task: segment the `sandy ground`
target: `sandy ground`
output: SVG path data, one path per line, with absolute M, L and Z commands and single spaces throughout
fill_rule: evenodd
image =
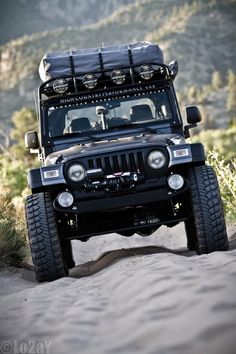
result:
M 126 238 L 115 235 L 96 237 L 85 243 L 73 242 L 76 261 L 80 265 L 72 270 L 70 276 L 51 283 L 37 284 L 34 280 L 33 272 L 29 270 L 15 269 L 0 272 L 0 352 L 4 353 L 97 354 L 135 353 L 146 354 L 236 354 L 235 338 L 236 334 L 236 228 L 232 227 L 228 230 L 230 241 L 230 251 L 200 256 L 186 250 L 185 234 L 181 225 L 172 229 L 162 228 L 149 238 L 137 236 Z M 96 274 L 85 276 L 92 270 L 100 270 Z M 119 250 L 114 252 L 100 256 L 110 250 Z M 97 262 L 85 263 L 100 258 Z M 148 247 L 151 245 L 163 247 Z

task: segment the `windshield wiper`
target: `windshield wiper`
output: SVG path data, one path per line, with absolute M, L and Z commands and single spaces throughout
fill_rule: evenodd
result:
M 137 128 L 142 131 L 144 132 L 153 133 L 151 134 L 161 133 L 162 135 L 162 132 L 156 129 L 148 127 L 149 126 L 140 126 L 140 124 L 134 123 L 135 124 L 129 123 L 131 124 L 126 124 L 110 127 L 109 130 L 113 130 L 114 129 L 118 130 L 120 128 L 133 128 L 131 127 Z
M 93 141 L 99 141 L 103 140 L 99 138 L 94 135 L 93 135 L 88 132 L 87 131 L 84 135 L 82 132 L 73 132 L 69 133 L 64 133 L 63 136 L 60 137 L 71 136 L 76 136 L 80 135 L 81 138 L 85 138 L 83 137 L 91 139 Z

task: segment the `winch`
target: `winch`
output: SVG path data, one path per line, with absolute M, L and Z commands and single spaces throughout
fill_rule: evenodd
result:
M 97 191 L 104 190 L 108 192 L 114 192 L 134 189 L 136 184 L 138 184 L 143 183 L 145 179 L 143 175 L 139 173 L 135 173 L 127 172 L 124 173 L 120 172 L 121 173 L 117 173 L 110 175 L 104 176 L 104 178 L 103 179 L 93 180 L 91 179 L 85 183 L 83 187 L 86 192 L 92 192 Z

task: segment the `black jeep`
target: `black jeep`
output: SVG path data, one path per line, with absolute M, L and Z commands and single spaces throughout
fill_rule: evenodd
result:
M 186 107 L 187 124 L 184 128 L 176 98 L 173 81 L 177 73 L 177 63 L 173 62 L 169 65 L 164 64 L 157 46 L 157 56 L 149 53 L 149 47 L 154 45 L 141 43 L 134 50 L 131 46 L 112 47 L 107 51 L 109 60 L 105 56 L 106 49 L 82 52 L 86 65 L 90 65 L 90 71 L 86 73 L 82 64 L 76 64 L 76 57 L 71 51 L 68 55 L 71 72 L 51 72 L 51 77 L 40 86 L 38 92 L 39 137 L 36 131 L 26 133 L 26 147 L 39 154 L 42 163 L 42 167 L 29 170 L 28 181 L 32 194 L 26 200 L 26 214 L 31 251 L 37 280 L 41 282 L 54 280 L 68 275 L 68 270 L 74 266 L 71 244 L 71 240 L 87 241 L 91 237 L 104 234 L 115 233 L 129 237 L 136 233 L 142 236 L 148 236 L 154 232 L 162 225 L 172 227 L 181 222 L 185 223 L 188 249 L 194 250 L 199 254 L 228 250 L 228 243 L 224 216 L 218 183 L 213 169 L 205 163 L 204 149 L 201 143 L 190 144 L 185 141 L 189 136 L 189 129 L 196 126 L 201 120 L 201 114 L 196 106 Z M 122 53 L 127 53 L 128 60 L 122 61 Z

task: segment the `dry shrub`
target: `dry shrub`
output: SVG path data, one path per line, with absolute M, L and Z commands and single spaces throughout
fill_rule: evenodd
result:
M 25 226 L 24 219 L 24 212 L 23 203 L 18 203 L 16 207 L 10 199 L 8 195 L 4 194 L 0 194 L 0 254 L 0 267 L 8 265 L 17 265 L 22 262 L 27 253 L 27 246 Z
M 213 167 L 217 175 L 219 184 L 220 186 L 221 194 L 224 206 L 226 218 L 229 222 L 236 222 L 236 159 L 233 159 L 227 162 L 226 162 L 224 158 L 220 156 L 219 152 L 215 150 L 211 150 L 213 151 L 208 152 L 208 160 L 209 164 Z

